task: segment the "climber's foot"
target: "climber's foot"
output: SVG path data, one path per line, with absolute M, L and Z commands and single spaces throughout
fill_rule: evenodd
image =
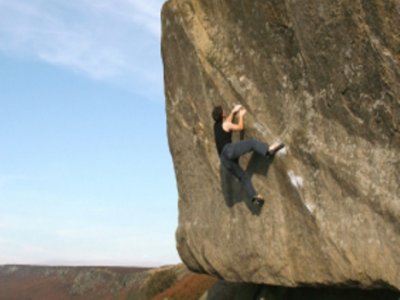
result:
M 265 200 L 259 195 L 256 195 L 258 196 L 254 196 L 252 199 L 252 203 L 256 206 L 261 207 L 264 205 Z
M 274 143 L 274 144 L 270 146 L 268 152 L 267 150 L 267 155 L 272 156 L 273 156 L 280 150 L 284 147 L 286 146 L 282 143 Z

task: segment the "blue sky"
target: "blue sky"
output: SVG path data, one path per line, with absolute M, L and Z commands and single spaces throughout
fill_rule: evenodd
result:
M 0 0 L 0 264 L 34 264 L 135 265 L 153 266 L 180 262 L 175 247 L 175 231 L 177 224 L 177 192 L 171 157 L 168 150 L 165 108 L 163 92 L 163 75 L 160 51 L 160 11 L 163 1 L 113 0 L 94 1 L 84 0 Z

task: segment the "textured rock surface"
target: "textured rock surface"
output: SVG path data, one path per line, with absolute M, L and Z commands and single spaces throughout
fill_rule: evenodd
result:
M 310 285 L 392 286 L 400 290 L 400 99 L 400 2 L 393 0 L 292 1 L 286 0 L 170 0 L 163 6 L 163 25 L 162 48 L 165 71 L 169 141 L 177 178 L 179 194 L 179 225 L 176 236 L 178 250 L 182 259 L 191 269 L 220 276 L 227 280 L 289 286 Z M 260 212 L 247 201 L 239 183 L 220 168 L 213 138 L 211 111 L 215 103 L 229 108 L 240 102 L 247 108 L 245 138 L 256 138 L 270 142 L 281 138 L 288 146 L 285 154 L 268 161 L 255 155 L 242 158 L 241 165 L 250 172 L 255 187 L 269 200 Z

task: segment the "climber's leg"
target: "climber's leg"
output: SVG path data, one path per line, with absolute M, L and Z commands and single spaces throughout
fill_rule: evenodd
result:
M 269 149 L 268 144 L 261 142 L 255 139 L 251 139 L 251 140 L 240 141 L 227 145 L 226 154 L 227 158 L 228 158 L 232 160 L 237 159 L 242 155 L 251 151 L 254 151 L 261 155 L 266 155 L 268 150 Z
M 224 154 L 224 151 L 221 157 L 221 162 L 226 169 L 240 181 L 244 188 L 246 192 L 246 193 L 251 201 L 255 196 L 256 198 L 257 194 L 251 181 L 249 177 L 245 171 L 241 168 L 237 162 L 231 160 L 226 158 L 223 154 Z

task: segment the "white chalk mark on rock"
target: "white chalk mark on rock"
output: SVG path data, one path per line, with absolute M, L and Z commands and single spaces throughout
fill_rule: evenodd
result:
M 293 186 L 297 189 L 303 187 L 303 178 L 301 176 L 297 176 L 292 170 L 289 170 L 288 173 L 288 175 Z
M 266 132 L 267 133 L 270 134 L 270 132 L 267 128 L 263 128 L 263 126 L 262 126 L 258 123 L 254 123 L 253 126 L 253 128 L 263 135 L 263 136 L 267 136 Z
M 306 201 L 305 203 L 306 207 L 310 213 L 313 213 L 315 209 L 315 205 L 313 205 L 313 204 Z

